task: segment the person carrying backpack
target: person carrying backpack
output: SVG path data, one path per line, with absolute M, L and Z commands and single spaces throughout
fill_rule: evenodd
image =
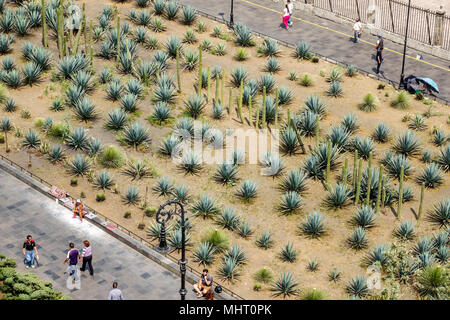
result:
M 33 240 L 31 235 L 27 235 L 26 239 L 23 245 L 23 253 L 25 257 L 25 266 L 28 270 L 29 267 L 34 268 L 35 268 L 34 262 L 35 256 L 39 255 L 38 254 L 37 245 L 36 247 L 36 242 Z

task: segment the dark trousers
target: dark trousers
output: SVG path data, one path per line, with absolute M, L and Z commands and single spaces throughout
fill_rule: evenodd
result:
M 81 266 L 80 271 L 85 271 L 86 269 L 86 264 L 87 264 L 89 269 L 90 275 L 92 275 L 94 274 L 94 270 L 92 264 L 92 254 L 91 256 L 85 257 L 83 257 L 82 264 L 82 268 Z
M 382 53 L 381 51 L 377 51 L 376 57 L 377 63 L 377 69 L 376 73 L 378 74 L 380 70 L 381 63 L 383 62 Z

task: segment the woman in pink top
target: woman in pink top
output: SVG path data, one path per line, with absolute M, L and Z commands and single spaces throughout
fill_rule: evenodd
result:
M 288 24 L 290 16 L 288 5 L 286 4 L 284 9 L 283 12 L 283 23 L 286 29 L 290 28 L 289 27 Z
M 90 274 L 92 277 L 94 274 L 94 270 L 92 264 L 92 253 L 90 244 L 88 240 L 83 241 L 84 247 L 82 250 L 81 257 L 82 255 L 82 268 L 80 268 L 80 271 L 84 272 L 86 268 L 86 264 L 88 265 Z

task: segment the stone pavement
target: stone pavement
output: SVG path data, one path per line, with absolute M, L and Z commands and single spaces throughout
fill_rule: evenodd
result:
M 102 300 L 106 299 L 114 281 L 117 281 L 126 300 L 175 300 L 179 299 L 180 278 L 90 223 L 86 220 L 80 223 L 79 219 L 73 219 L 70 211 L 0 169 L 0 253 L 15 259 L 17 263 L 17 270 L 21 272 L 35 272 L 41 280 L 51 281 L 54 288 L 75 299 L 86 300 Z M 68 250 L 68 244 L 73 241 L 78 249 L 82 249 L 82 242 L 85 238 L 91 242 L 93 253 L 93 265 L 95 272 L 94 278 L 90 277 L 87 270 L 81 277 L 81 290 L 70 290 L 66 288 L 67 275 L 63 275 L 68 265 L 62 265 Z M 23 262 L 22 246 L 27 234 L 31 234 L 37 243 L 41 265 L 35 269 L 25 269 Z M 196 299 L 191 289 L 191 285 L 186 283 L 188 291 L 187 299 Z
M 370 43 L 353 43 L 349 35 L 352 35 L 351 26 L 341 24 L 302 12 L 294 9 L 293 27 L 287 30 L 281 28 L 281 14 L 285 1 L 274 2 L 270 0 L 234 0 L 234 21 L 243 23 L 253 30 L 267 35 L 275 39 L 282 40 L 295 45 L 301 40 L 307 41 L 311 46 L 312 51 L 321 55 L 346 64 L 352 64 L 362 70 L 375 74 L 376 69 L 375 50 L 376 36 L 371 36 L 367 32 L 363 33 L 362 39 Z M 405 67 L 405 77 L 411 74 L 421 77 L 429 77 L 436 81 L 441 91 L 439 97 L 450 101 L 450 64 L 448 60 L 442 59 L 407 48 L 406 55 L 413 57 L 420 53 L 423 57 L 424 61 L 406 58 Z M 385 39 L 384 61 L 381 67 L 380 77 L 399 83 L 401 72 L 403 45 L 395 44 Z M 177 0 L 182 4 L 191 5 L 206 13 L 217 17 L 224 21 L 229 21 L 231 0 L 222 1 L 200 0 Z M 298 20 L 296 17 L 304 20 Z

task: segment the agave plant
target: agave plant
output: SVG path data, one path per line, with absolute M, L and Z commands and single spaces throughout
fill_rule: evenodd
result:
M 94 158 L 100 153 L 103 147 L 100 141 L 100 140 L 92 138 L 91 138 L 89 142 L 88 141 L 87 152 L 89 156 L 89 157 Z
M 328 208 L 333 209 L 340 209 L 350 204 L 350 200 L 352 192 L 350 188 L 345 184 L 338 183 L 334 189 L 330 187 L 330 191 L 328 193 L 324 201 L 324 205 Z
M 346 288 L 346 292 L 351 295 L 358 298 L 361 298 L 365 296 L 369 293 L 369 289 L 367 285 L 367 281 L 365 277 L 361 275 L 358 275 L 358 276 L 352 279 L 347 283 Z
M 235 40 L 236 44 L 242 47 L 250 47 L 255 45 L 252 34 L 248 27 L 239 23 L 238 22 L 235 26 L 234 30 L 235 36 Z
M 293 56 L 297 59 L 310 59 L 311 57 L 310 47 L 308 43 L 304 41 L 299 41 L 294 49 Z
M 100 83 L 104 84 L 108 83 L 112 80 L 113 76 L 113 75 L 110 69 L 106 68 L 104 68 L 99 75 L 99 77 Z
M 99 173 L 96 175 L 93 185 L 100 189 L 110 189 L 114 184 L 113 176 L 108 172 L 108 171 L 104 170 Z
M 279 105 L 283 106 L 288 105 L 292 102 L 292 91 L 291 91 L 286 87 L 281 87 L 278 92 L 278 99 Z
M 315 136 L 316 132 L 317 122 L 317 117 L 321 117 L 319 115 L 309 109 L 304 111 L 298 116 L 294 116 L 293 119 L 295 123 L 297 128 L 302 135 L 308 137 Z
M 294 295 L 297 295 L 299 291 L 298 287 L 298 283 L 294 280 L 293 275 L 289 272 L 284 272 L 284 273 L 280 275 L 279 279 L 278 279 L 271 285 L 270 290 L 274 293 L 272 294 L 276 297 L 283 295 L 283 297 Z
M 60 62 L 58 66 L 58 69 L 61 76 L 66 79 L 69 79 L 71 76 L 79 71 L 84 70 L 89 67 L 90 63 L 87 57 L 84 56 L 80 54 L 77 55 L 64 57 Z
M 350 236 L 347 240 L 347 243 L 349 247 L 356 250 L 360 250 L 363 249 L 367 247 L 368 242 L 365 229 L 362 227 L 358 226 Z
M 80 120 L 86 122 L 94 120 L 98 118 L 98 114 L 96 110 L 95 109 L 95 105 L 93 105 L 88 97 L 84 97 L 83 99 L 78 101 L 76 104 L 74 112 L 76 117 Z
M 307 109 L 323 118 L 326 114 L 327 113 L 325 105 L 320 99 L 317 95 L 312 95 L 310 96 L 309 96 L 305 102 L 304 102 Z
M 191 25 L 196 21 L 197 17 L 197 11 L 193 7 L 188 5 L 183 8 L 182 15 L 182 22 L 186 25 Z
M 181 160 L 180 168 L 186 171 L 186 173 L 196 174 L 197 173 L 202 169 L 201 159 L 193 150 L 189 150 L 188 152 L 183 153 L 183 156 Z
M 16 70 L 12 70 L 8 72 L 3 72 L 0 74 L 0 78 L 8 87 L 12 88 L 16 88 L 20 87 L 22 83 L 21 74 Z
M 204 98 L 200 95 L 196 94 L 189 97 L 187 101 L 185 101 L 185 109 L 186 113 L 187 113 L 195 119 L 197 119 L 200 114 L 201 116 L 201 114 L 206 106 L 206 102 Z
M 308 173 L 308 177 L 309 177 L 315 180 L 323 180 L 323 168 L 320 167 L 324 165 L 317 155 L 312 155 L 306 159 L 303 165 L 303 169 Z
M 137 106 L 138 96 L 134 94 L 130 93 L 127 93 L 121 97 L 120 100 L 121 107 L 124 111 L 128 113 L 132 113 L 136 111 L 137 110 Z
M 341 272 L 338 271 L 337 268 L 332 269 L 329 273 L 328 276 L 329 281 L 331 281 L 336 282 L 340 280 L 341 276 Z
M 177 17 L 179 10 L 180 7 L 177 2 L 173 1 L 170 1 L 166 3 L 166 16 L 168 20 L 175 20 Z
M 21 15 L 16 15 L 15 18 L 14 28 L 16 33 L 21 37 L 23 37 L 29 34 L 32 26 L 32 24 L 30 20 L 27 16 Z
M 239 170 L 236 165 L 227 163 L 222 163 L 224 164 L 220 164 L 214 177 L 216 181 L 220 182 L 224 184 L 234 183 L 237 179 L 237 177 L 236 176 Z
M 158 102 L 155 106 L 154 110 L 151 117 L 152 121 L 157 122 L 158 122 L 160 126 L 163 122 L 165 122 L 171 118 L 172 118 L 171 113 L 171 109 L 166 103 L 162 102 Z
M 224 109 L 223 105 L 216 103 L 214 103 L 213 108 L 213 118 L 219 120 L 223 118 L 224 116 L 223 111 L 224 113 Z
M 276 73 L 280 71 L 281 69 L 281 65 L 279 61 L 275 58 L 273 57 L 269 57 L 264 67 L 264 71 L 267 72 L 272 73 Z
M 428 212 L 428 216 L 427 218 L 431 223 L 440 227 L 448 228 L 450 224 L 450 198 L 448 198 L 434 205 L 433 209 Z
M 191 140 L 194 135 L 194 121 L 190 118 L 186 117 L 182 117 L 177 123 L 175 127 L 175 134 L 184 140 Z
M 325 219 L 321 213 L 317 211 L 313 211 L 315 212 L 309 214 L 305 219 L 303 223 L 299 226 L 299 228 L 303 233 L 309 237 L 314 238 L 318 238 L 322 236 L 326 233 L 325 224 Z
M 190 199 L 192 197 L 190 197 L 188 188 L 183 184 L 182 185 L 176 186 L 172 192 L 172 194 L 176 200 L 177 200 L 183 203 L 187 203 Z
M 427 127 L 426 123 L 425 125 L 425 120 L 423 116 L 419 114 L 416 114 L 410 121 L 409 125 L 408 126 L 410 129 L 418 131 L 422 131 L 426 129 Z
M 364 265 L 369 266 L 375 263 L 379 263 L 383 268 L 385 266 L 388 260 L 387 250 L 388 251 L 389 250 L 389 246 L 381 245 L 377 245 L 376 248 L 371 251 L 364 257 L 363 261 Z
M 297 211 L 302 207 L 303 203 L 301 196 L 296 192 L 294 191 L 287 191 L 282 197 L 280 204 L 279 204 L 277 209 L 284 215 L 289 215 L 296 212 Z
M 307 183 L 308 185 L 308 179 L 307 181 L 308 176 L 306 172 L 302 170 L 294 169 L 293 169 L 287 173 L 283 178 L 279 186 L 280 189 L 286 192 L 292 191 L 297 193 L 300 194 L 306 191 L 308 188 Z
M 65 93 L 65 104 L 69 106 L 70 107 L 75 107 L 78 103 L 79 101 L 83 99 L 86 93 L 83 89 L 73 84 L 71 84 L 67 89 Z
M 11 9 L 7 8 L 3 13 L 3 14 L 0 18 L 0 30 L 5 33 L 8 33 L 12 31 L 13 30 L 15 21 L 14 20 L 14 13 Z
M 389 141 L 390 137 L 390 130 L 388 126 L 384 123 L 379 123 L 377 127 L 374 130 L 372 134 L 372 138 L 376 141 L 381 143 L 385 143 Z
M 72 175 L 78 176 L 82 176 L 86 174 L 90 171 L 91 167 L 91 162 L 88 157 L 84 157 L 81 155 L 77 154 L 76 156 L 72 157 L 72 159 L 71 160 L 67 162 L 68 172 Z
M 335 69 L 332 70 L 330 74 L 327 78 L 327 81 L 330 82 L 341 82 L 342 80 L 342 76 L 339 70 L 335 68 Z
M 271 93 L 275 87 L 276 81 L 275 79 L 271 74 L 267 73 L 261 76 L 259 81 L 258 82 L 259 91 L 262 92 L 264 87 L 266 88 L 266 93 Z
M 14 60 L 9 56 L 8 56 L 4 58 L 3 59 L 1 63 L 2 69 L 7 72 L 11 71 L 12 70 L 16 69 L 16 65 Z
M 216 218 L 216 223 L 226 229 L 233 230 L 237 229 L 240 224 L 240 216 L 236 214 L 234 209 L 230 208 L 226 208 L 223 212 L 222 214 L 218 215 L 217 220 Z
M 133 179 L 132 180 L 152 177 L 154 174 L 152 169 L 145 161 L 139 160 L 131 160 L 133 161 L 128 161 L 126 167 L 122 172 L 125 175 L 129 176 Z
M 341 96 L 343 95 L 343 91 L 341 87 L 340 82 L 336 81 L 332 81 L 329 88 L 326 91 L 327 95 L 329 96 L 336 97 L 336 98 Z
M 239 268 L 240 266 L 235 260 L 229 257 L 224 257 L 224 258 L 221 264 L 218 269 L 218 273 L 221 278 L 225 280 L 232 281 L 237 278 L 240 274 Z
M 356 75 L 357 73 L 357 71 L 354 65 L 350 65 L 347 67 L 346 74 L 347 76 L 352 77 Z
M 172 155 L 177 153 L 180 149 L 180 142 L 178 138 L 174 135 L 171 135 L 161 142 L 161 145 L 159 149 L 160 151 L 163 155 L 172 156 Z
M 115 108 L 114 110 L 109 113 L 108 114 L 108 120 L 106 124 L 106 128 L 113 130 L 121 130 L 126 125 L 127 121 L 127 117 L 126 113 L 122 110 L 118 108 Z
M 283 131 L 280 138 L 280 146 L 282 151 L 286 154 L 292 155 L 296 153 L 300 148 L 300 147 L 296 133 L 293 128 L 289 128 L 289 129 Z
M 374 144 L 371 138 L 364 137 L 364 138 L 358 136 L 353 139 L 352 144 L 352 149 L 358 151 L 358 155 L 362 158 L 364 159 L 368 159 L 370 154 L 370 153 L 374 153 Z
M 349 139 L 351 134 L 347 130 L 345 127 L 340 124 L 341 125 L 333 126 L 331 129 L 328 135 L 327 136 L 327 140 L 329 139 L 332 143 L 332 145 L 334 145 L 338 147 L 342 150 L 344 150 L 349 147 L 350 143 Z
M 234 58 L 238 61 L 244 61 L 248 59 L 249 58 L 249 54 L 245 48 L 238 48 L 234 56 Z
M 393 147 L 393 149 L 397 152 L 406 156 L 413 156 L 419 154 L 421 148 L 420 143 L 417 137 L 413 132 L 408 130 L 408 131 L 403 132 L 397 139 Z
M 23 140 L 22 142 L 22 146 L 28 149 L 36 149 L 40 146 L 41 142 L 41 141 L 38 135 L 34 130 L 30 129 L 29 129 L 25 135 Z
M 173 35 L 167 41 L 165 45 L 166 49 L 166 51 L 172 59 L 176 58 L 176 53 L 178 49 L 180 56 L 182 53 L 182 43 L 178 38 L 177 36 Z
M 44 71 L 49 70 L 51 67 L 51 61 L 52 55 L 51 51 L 47 50 L 44 48 L 34 48 L 29 57 L 29 60 L 37 65 Z
M 5 102 L 4 109 L 7 112 L 12 112 L 16 111 L 17 107 L 17 105 L 13 98 L 7 98 Z
M 448 144 L 440 150 L 437 160 L 437 162 L 445 172 L 449 172 L 450 170 L 450 144 Z
M 256 241 L 256 245 L 261 248 L 266 249 L 271 248 L 273 245 L 272 233 L 267 231 L 263 231 L 259 238 Z
M 86 150 L 88 145 L 88 143 L 87 130 L 81 127 L 76 127 L 66 138 L 66 143 L 71 149 L 76 150 Z
M 431 163 L 426 165 L 425 170 L 424 168 L 422 172 L 417 178 L 417 182 L 420 184 L 424 183 L 427 188 L 436 188 L 440 186 L 443 182 L 444 181 L 443 176 L 443 174 L 438 164 L 434 163 Z
M 361 227 L 365 229 L 371 228 L 375 226 L 375 211 L 372 207 L 364 205 L 358 209 L 356 213 L 352 218 L 352 223 L 357 226 Z
M 241 67 L 237 67 L 236 69 L 232 70 L 231 75 L 231 84 L 235 87 L 239 87 L 242 81 L 243 82 L 245 86 L 245 84 L 247 80 L 248 74 L 245 68 Z
M 257 50 L 259 54 L 261 54 L 267 57 L 277 57 L 281 54 L 281 50 L 279 48 L 278 44 L 275 40 L 269 39 L 264 39 L 260 46 L 259 46 Z
M 399 238 L 401 240 L 412 240 L 415 236 L 415 225 L 410 221 L 403 221 L 403 222 L 399 224 L 393 233 L 395 237 Z
M 199 244 L 193 252 L 194 262 L 198 262 L 199 264 L 208 265 L 212 264 L 214 260 L 214 255 L 216 251 L 216 250 L 211 243 L 207 242 L 200 242 Z
M 242 199 L 248 202 L 249 201 L 257 196 L 257 187 L 256 183 L 251 180 L 245 180 L 239 187 L 236 192 L 236 195 Z
M 297 250 L 294 249 L 293 244 L 294 243 L 287 243 L 278 255 L 278 256 L 282 261 L 287 262 L 295 262 L 297 258 Z
M 274 177 L 279 176 L 284 169 L 285 167 L 283 160 L 277 155 L 276 154 L 272 154 L 268 151 L 261 162 L 262 165 L 266 167 L 263 174 Z
M 150 135 L 147 128 L 144 128 L 140 123 L 136 122 L 130 125 L 129 125 L 124 128 L 122 133 L 124 142 L 128 144 L 133 146 L 135 148 L 144 143 L 146 143 L 150 141 Z
M 219 214 L 220 210 L 215 200 L 207 195 L 203 195 L 197 200 L 196 200 L 192 207 L 192 211 L 194 215 L 194 216 L 201 217 L 204 219 L 213 217 Z
M 152 190 L 159 196 L 168 196 L 172 194 L 174 187 L 174 182 L 168 177 L 163 177 L 158 179 L 156 183 L 153 187 Z
M 152 100 L 154 103 L 163 102 L 170 104 L 174 104 L 177 96 L 177 90 L 175 87 L 163 84 L 156 87 L 153 93 L 154 93 Z
M 432 141 L 434 145 L 440 147 L 449 141 L 450 139 L 441 129 L 434 131 Z
M 129 205 L 133 204 L 133 205 L 137 204 L 140 200 L 139 190 L 134 186 L 130 186 L 127 190 L 127 191 L 122 198 L 122 200 L 124 203 Z
M 358 124 L 356 115 L 352 113 L 345 115 L 341 123 L 348 132 L 353 133 L 359 128 L 359 124 Z
M 244 222 L 243 224 L 242 222 L 238 228 L 238 233 L 241 237 L 246 238 L 250 237 L 253 233 L 253 231 L 251 228 L 249 223 L 248 222 Z
M 55 145 L 49 150 L 48 155 L 48 157 L 49 161 L 53 164 L 55 164 L 64 160 L 65 156 L 62 147 L 59 145 Z

